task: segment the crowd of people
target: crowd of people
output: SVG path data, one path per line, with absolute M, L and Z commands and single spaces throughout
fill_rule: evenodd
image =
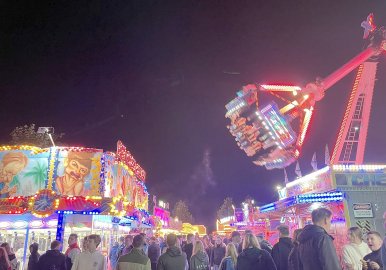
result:
M 97 249 L 102 240 L 99 235 L 93 234 L 82 239 L 80 248 L 78 244 L 79 240 L 77 234 L 71 234 L 68 239 L 68 247 L 64 253 L 61 252 L 61 242 L 55 240 L 51 244 L 51 249 L 41 255 L 38 252 L 38 243 L 30 244 L 30 254 L 28 264 L 28 270 L 170 270 L 335 270 L 383 270 L 386 258 L 386 244 L 379 233 L 375 231 L 368 232 L 365 237 L 367 244 L 363 240 L 362 231 L 357 227 L 348 228 L 348 244 L 343 247 L 342 257 L 340 261 L 334 248 L 332 235 L 327 234 L 331 226 L 332 213 L 328 209 L 320 208 L 312 212 L 312 224 L 307 225 L 302 229 L 295 230 L 291 239 L 289 227 L 283 224 L 277 228 L 279 235 L 279 241 L 273 246 L 260 235 L 255 236 L 252 232 L 247 230 L 242 234 L 235 230 L 229 238 L 218 236 L 207 236 L 201 237 L 197 235 L 178 236 L 174 234 L 168 234 L 165 238 L 159 237 L 148 237 L 143 233 L 122 237 L 111 248 L 107 258 Z M 8 243 L 2 243 L 0 249 L 0 270 L 18 270 L 19 264 Z

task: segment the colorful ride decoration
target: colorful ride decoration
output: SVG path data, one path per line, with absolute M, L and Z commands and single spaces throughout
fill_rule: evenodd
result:
M 252 158 L 254 164 L 258 166 L 264 166 L 268 169 L 284 168 L 295 162 L 299 158 L 313 114 L 316 102 L 320 101 L 325 95 L 326 91 L 352 71 L 358 67 L 357 76 L 351 94 L 334 150 L 332 158 L 333 164 L 361 164 L 363 161 L 365 145 L 378 60 L 379 56 L 386 51 L 386 27 L 375 27 L 373 15 L 371 13 L 361 25 L 365 30 L 364 37 L 367 41 L 367 48 L 335 71 L 326 77 L 307 84 L 302 87 L 290 85 L 262 84 L 254 83 L 243 86 L 232 100 L 225 106 L 227 111 L 225 117 L 229 119 L 230 123 L 227 127 L 234 138 L 238 146 L 248 157 Z
M 59 211 L 74 211 L 89 214 L 108 214 L 118 216 L 131 216 L 139 212 L 138 216 L 148 217 L 148 192 L 144 182 L 146 173 L 126 149 L 122 142 L 118 141 L 117 153 L 105 152 L 100 149 L 76 147 L 52 147 L 43 149 L 31 146 L 0 146 L 0 214 L 20 214 L 29 212 L 39 217 L 45 217 Z

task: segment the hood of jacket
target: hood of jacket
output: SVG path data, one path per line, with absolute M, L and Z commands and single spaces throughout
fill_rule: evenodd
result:
M 260 261 L 263 254 L 262 253 L 258 248 L 245 248 L 242 253 L 238 256 L 243 257 L 248 261 L 252 261 L 253 262 Z
M 58 257 L 58 258 L 64 255 L 58 250 L 49 250 L 45 253 L 52 258 L 53 257 Z
M 304 243 L 308 241 L 314 237 L 318 235 L 327 235 L 333 239 L 333 237 L 328 234 L 325 230 L 325 229 L 317 225 L 310 224 L 312 225 L 306 225 L 301 233 L 300 232 L 299 239 L 298 237 L 300 243 Z
M 181 256 L 182 252 L 178 247 L 174 246 L 173 247 L 169 247 L 166 252 L 169 256 L 174 257 Z
M 201 251 L 195 254 L 195 258 L 201 262 L 205 262 L 207 259 L 206 260 L 207 256 L 205 252 L 201 252 Z
M 291 238 L 287 237 L 283 237 L 279 238 L 279 243 L 286 246 L 290 248 L 292 248 L 293 244 L 293 242 Z

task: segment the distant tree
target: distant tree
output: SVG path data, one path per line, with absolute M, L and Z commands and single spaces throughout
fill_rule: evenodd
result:
M 230 197 L 226 197 L 223 203 L 217 212 L 217 218 L 220 219 L 225 217 L 232 216 L 234 213 L 234 208 L 233 199 Z
M 27 125 L 17 127 L 10 133 L 11 139 L 11 144 L 18 145 L 30 145 L 37 146 L 43 148 L 52 146 L 52 144 L 48 135 L 47 134 L 43 134 L 37 133 L 37 130 L 35 130 L 35 124 L 30 124 L 29 126 Z M 64 132 L 60 134 L 52 134 L 53 139 L 55 143 L 58 143 L 58 140 L 64 136 Z
M 185 201 L 179 200 L 175 205 L 172 212 L 173 217 L 177 217 L 181 222 L 190 223 L 194 222 L 193 221 L 193 217 L 189 210 L 189 209 Z

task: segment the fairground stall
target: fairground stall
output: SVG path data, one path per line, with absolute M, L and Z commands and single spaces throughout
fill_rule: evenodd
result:
M 279 194 L 280 200 L 260 207 L 260 211 L 268 215 L 271 221 L 275 220 L 288 225 L 292 231 L 311 223 L 311 212 L 315 209 L 322 207 L 330 209 L 333 213 L 332 226 L 331 233 L 335 238 L 334 242 L 339 254 L 343 245 L 347 242 L 346 233 L 348 228 L 352 226 L 359 226 L 365 233 L 371 230 L 375 230 L 380 232 L 382 236 L 385 232 L 383 224 L 383 215 L 386 208 L 386 165 L 331 165 L 288 183 L 285 187 L 279 190 Z
M 29 146 L 6 146 L 0 147 L 0 242 L 9 242 L 21 264 L 21 269 L 26 269 L 26 260 L 29 245 L 34 242 L 39 243 L 40 253 L 44 253 L 48 248 L 51 241 L 55 239 L 65 242 L 63 248 L 67 246 L 66 241 L 70 233 L 77 233 L 80 238 L 92 233 L 102 235 L 101 251 L 107 253 L 107 248 L 122 235 L 128 233 L 133 229 L 139 230 L 150 227 L 148 209 L 148 193 L 144 182 L 146 174 L 123 144 L 118 140 L 116 152 L 104 152 L 100 149 L 75 147 L 59 147 L 41 148 Z

